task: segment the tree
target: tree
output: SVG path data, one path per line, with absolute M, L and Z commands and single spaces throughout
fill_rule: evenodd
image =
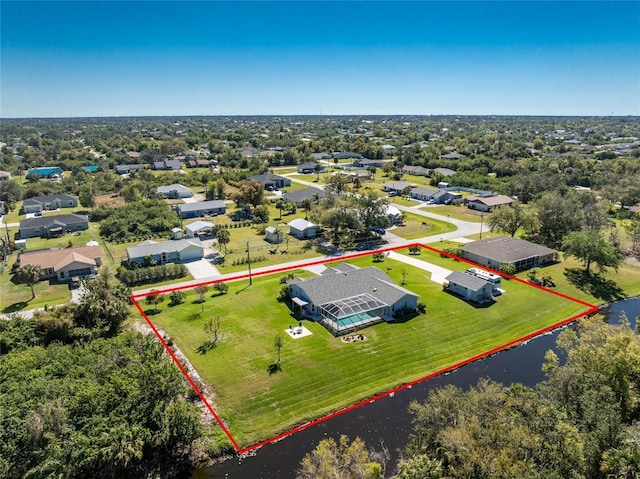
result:
M 334 193 L 340 195 L 346 191 L 347 181 L 341 176 L 336 174 L 329 177 L 326 182 L 325 190 L 330 193 Z
M 305 213 L 305 220 L 309 219 L 308 218 L 308 213 L 310 209 L 311 211 L 312 205 L 312 203 L 310 199 L 309 198 L 305 198 L 301 203 L 301 207 L 304 209 Z
M 285 203 L 283 199 L 282 198 L 278 198 L 275 203 L 276 208 L 279 210 L 279 218 L 277 219 L 282 219 L 282 208 L 283 208 Z
M 199 301 L 199 302 L 203 304 L 202 308 L 203 308 L 204 311 L 204 303 L 206 299 L 206 294 L 210 288 L 206 285 L 199 285 L 194 288 L 194 290 L 198 297 Z
M 579 230 L 581 227 L 581 219 L 580 215 L 576 214 L 576 204 L 573 198 L 568 195 L 562 195 L 557 192 L 550 192 L 545 194 L 535 202 L 535 209 L 540 226 L 539 230 L 541 237 L 553 246 L 560 244 L 565 236 L 570 232 Z
M 254 220 L 252 220 L 256 223 L 267 223 L 269 220 L 269 210 L 267 206 L 265 205 L 259 205 L 261 206 L 257 206 L 254 210 Z
M 606 241 L 602 233 L 595 231 L 580 231 L 569 233 L 565 238 L 562 244 L 562 250 L 568 257 L 574 257 L 584 263 L 586 275 L 591 275 L 590 269 L 591 263 L 596 263 L 600 272 L 605 272 L 607 267 L 612 267 L 617 270 L 621 262 L 621 254 L 619 250 Z
M 534 229 L 536 222 L 535 214 L 530 210 L 517 205 L 499 207 L 494 210 L 487 220 L 487 224 L 492 231 L 502 231 L 514 237 L 518 230 L 523 227 L 526 231 Z
M 184 302 L 185 295 L 184 291 L 180 290 L 175 290 L 170 293 L 169 298 L 170 296 L 170 304 L 174 305 L 178 305 Z
M 385 162 L 385 163 L 382 168 L 382 169 L 384 176 L 389 176 L 389 174 L 393 171 L 393 167 L 391 163 L 392 162 Z
M 112 335 L 118 332 L 121 325 L 128 317 L 131 311 L 129 298 L 131 294 L 129 288 L 119 281 L 108 268 L 103 265 L 100 269 L 100 273 L 94 281 L 83 281 L 84 292 L 74 318 L 75 324 L 84 327 L 96 330 L 99 335 L 105 334 Z
M 91 187 L 84 186 L 80 191 L 79 196 L 79 201 L 82 206 L 86 208 L 90 208 L 95 206 L 95 197 L 93 191 Z
M 319 181 L 319 174 L 322 169 L 322 165 L 319 163 L 315 163 L 314 167 L 314 171 L 316 174 L 317 175 L 316 182 Z
M 4 204 L 6 209 L 5 213 L 7 213 L 14 209 L 15 204 L 22 199 L 23 195 L 22 188 L 16 180 L 10 179 L 4 181 L 0 181 L 0 199 Z
M 297 479 L 323 479 L 327 478 L 344 479 L 377 479 L 382 478 L 381 465 L 372 461 L 371 454 L 363 440 L 357 436 L 351 443 L 346 435 L 341 435 L 338 444 L 334 438 L 323 439 L 313 451 L 307 454 L 302 460 L 296 476 Z
M 221 332 L 220 334 L 221 326 L 221 320 L 220 316 L 215 316 L 214 318 L 210 318 L 205 325 L 205 331 L 211 335 L 210 341 L 213 346 L 214 347 L 221 338 Z
M 225 180 L 222 178 L 218 178 L 215 185 L 215 194 L 217 199 L 223 200 L 225 196 L 225 192 L 226 186 Z
M 166 295 L 155 292 L 156 291 L 152 289 L 150 293 L 154 293 L 148 295 L 145 300 L 147 305 L 151 305 L 154 307 L 153 311 L 158 312 L 159 310 L 158 305 L 164 301 L 165 300 L 165 296 Z
M 375 179 L 375 175 L 377 171 L 377 168 L 374 166 L 370 166 L 368 169 L 369 173 L 371 174 L 371 178 L 374 179 Z
M 276 350 L 277 354 L 277 358 L 276 365 L 279 366 L 281 361 L 281 350 L 284 346 L 284 342 L 281 334 L 277 334 L 275 337 L 274 342 L 274 346 Z
M 233 199 L 237 206 L 240 207 L 247 205 L 255 206 L 259 205 L 263 202 L 264 194 L 264 186 L 255 180 L 247 181 L 245 180 L 240 183 Z
M 216 290 L 219 295 L 223 295 L 227 293 L 228 291 L 228 285 L 224 282 L 219 282 L 214 284 L 213 288 Z
M 30 299 L 35 299 L 35 294 L 33 286 L 39 282 L 42 273 L 41 269 L 38 265 L 32 264 L 26 264 L 19 267 L 16 271 L 16 279 L 20 282 L 29 286 L 31 290 L 32 298 Z
M 230 241 L 230 233 L 228 229 L 221 225 L 215 225 L 213 232 L 213 238 L 217 239 L 218 243 L 224 247 L 225 255 L 227 250 L 227 245 Z

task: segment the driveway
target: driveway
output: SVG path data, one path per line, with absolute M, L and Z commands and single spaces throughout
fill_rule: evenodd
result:
M 413 266 L 431 272 L 431 280 L 442 285 L 446 278 L 452 271 L 432 264 L 414 257 L 411 257 L 392 251 L 388 254 L 389 258 L 390 258 Z
M 203 258 L 203 259 L 195 261 L 184 263 L 187 268 L 195 280 L 216 276 L 220 274 L 218 270 L 211 264 L 209 260 Z

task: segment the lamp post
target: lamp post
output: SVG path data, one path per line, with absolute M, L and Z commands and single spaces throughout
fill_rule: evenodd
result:
M 249 242 L 248 240 L 247 243 L 247 259 L 249 278 L 249 285 L 252 285 L 251 266 L 250 261 Z

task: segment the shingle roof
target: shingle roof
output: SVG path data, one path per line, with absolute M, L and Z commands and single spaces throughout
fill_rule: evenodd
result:
M 501 205 L 510 204 L 514 201 L 510 197 L 503 195 L 495 195 L 497 196 L 479 197 L 470 197 L 466 200 L 469 202 L 476 202 L 481 203 L 489 207 L 497 206 Z
M 75 261 L 81 262 L 86 264 L 97 265 L 96 259 L 101 258 L 102 252 L 100 246 L 86 246 L 84 247 L 70 248 L 31 252 L 25 252 L 20 255 L 20 264 L 34 264 L 39 266 L 43 269 L 52 268 L 56 271 Z
M 47 216 L 28 218 L 20 221 L 19 229 L 38 227 L 46 227 L 54 225 L 59 225 L 63 226 L 71 224 L 82 223 L 88 222 L 88 217 L 84 215 L 70 214 L 64 214 L 66 215 Z
M 553 249 L 517 238 L 512 238 L 502 236 L 485 240 L 472 242 L 460 247 L 463 252 L 468 252 L 474 254 L 503 263 L 510 263 L 536 256 L 544 256 L 555 253 Z
M 37 196 L 30 198 L 24 200 L 23 205 L 40 204 L 51 202 L 55 200 L 78 200 L 78 197 L 76 196 L 64 194 L 55 194 L 51 195 Z
M 470 290 L 475 292 L 479 291 L 488 284 L 491 284 L 486 281 L 472 275 L 464 273 L 458 271 L 454 271 L 446 277 L 446 280 L 452 283 L 465 287 Z
M 129 247 L 127 249 L 127 254 L 129 258 L 138 258 L 160 254 L 164 252 L 168 253 L 179 252 L 190 246 L 197 246 L 203 249 L 203 246 L 199 238 L 192 238 L 190 239 L 185 239 L 160 242 L 156 242 L 149 240 L 146 241 L 137 246 Z
M 406 295 L 418 297 L 418 295 L 393 283 L 387 274 L 378 268 L 372 266 L 366 268 L 335 272 L 335 274 L 325 274 L 297 282 L 298 286 L 303 289 L 312 302 L 319 306 L 330 302 L 363 294 L 368 294 L 388 305 L 392 305 Z
M 193 194 L 192 190 L 182 185 L 178 184 L 172 184 L 170 185 L 157 187 L 156 192 L 159 194 L 169 194 L 173 192 L 173 191 Z
M 258 182 L 263 184 L 281 180 L 287 180 L 287 178 L 282 176 L 277 175 L 272 173 L 266 173 L 262 174 L 253 176 L 247 178 L 247 180 L 254 180 Z
M 178 209 L 182 212 L 189 212 L 194 211 L 215 209 L 222 208 L 226 208 L 225 204 L 223 200 L 212 200 L 200 202 L 184 204 L 178 205 Z
M 419 187 L 412 189 L 411 193 L 414 194 L 425 196 L 432 196 L 438 192 L 438 190 Z
M 319 199 L 325 196 L 325 191 L 314 187 L 311 187 L 291 192 L 288 192 L 283 195 L 283 200 L 295 203 L 299 203 L 306 199 L 313 199 L 316 195 Z
M 403 190 L 408 187 L 410 188 L 414 186 L 410 183 L 406 181 L 390 181 L 392 182 L 387 182 L 383 184 L 383 187 L 387 189 L 399 190 Z

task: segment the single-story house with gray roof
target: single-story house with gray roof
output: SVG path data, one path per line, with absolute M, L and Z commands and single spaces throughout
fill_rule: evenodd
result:
M 202 202 L 182 204 L 175 206 L 179 216 L 183 219 L 218 215 L 226 213 L 226 206 L 223 200 L 211 200 Z
M 477 303 L 484 303 L 492 300 L 493 285 L 489 282 L 475 276 L 457 271 L 454 271 L 446 277 L 446 290 L 460 296 L 469 301 Z
M 307 317 L 320 322 L 331 332 L 336 335 L 342 335 L 382 321 L 391 321 L 396 314 L 406 310 L 416 310 L 418 295 L 394 283 L 385 272 L 375 267 L 359 268 L 347 262 L 325 270 L 317 277 L 303 279 L 295 278 L 288 283 L 294 309 L 298 310 Z
M 64 194 L 52 194 L 54 195 L 37 196 L 30 198 L 24 200 L 22 207 L 25 213 L 34 213 L 41 212 L 45 210 L 54 210 L 62 208 L 70 208 L 78 206 L 78 197 L 76 196 Z
M 469 197 L 465 200 L 468 208 L 486 212 L 488 212 L 495 208 L 507 205 L 511 205 L 513 201 L 510 197 L 503 195 L 493 195 L 495 196 L 478 197 L 480 196 L 473 197 Z
M 415 185 L 406 181 L 391 181 L 383 184 L 382 191 L 390 193 L 394 195 L 400 195 L 407 188 L 412 189 Z
M 261 184 L 267 189 L 282 188 L 291 185 L 291 181 L 289 178 L 281 176 L 271 173 L 264 173 L 264 174 L 252 176 L 247 178 L 248 181 L 256 181 Z
M 308 239 L 315 238 L 318 234 L 320 230 L 320 227 L 302 218 L 297 218 L 288 223 L 290 230 L 289 234 L 299 239 Z
M 557 252 L 550 248 L 517 238 L 501 236 L 497 237 L 468 243 L 460 247 L 461 257 L 478 264 L 497 270 L 499 270 L 503 264 L 512 264 L 519 271 L 535 267 L 542 266 L 555 262 Z
M 303 174 L 316 173 L 316 167 L 318 167 L 318 173 L 322 173 L 326 171 L 326 168 L 324 164 L 313 162 L 304 162 L 298 166 L 298 173 Z
M 416 165 L 405 165 L 402 170 L 403 174 L 407 174 L 415 176 L 429 176 L 430 174 L 430 170 L 422 166 Z
M 186 239 L 174 240 L 158 242 L 151 240 L 147 240 L 136 246 L 128 247 L 127 252 L 128 262 L 143 264 L 147 260 L 154 261 L 160 264 L 173 263 L 180 263 L 202 259 L 204 256 L 204 247 L 199 238 L 190 238 Z
M 324 197 L 327 193 L 325 191 L 314 187 L 310 187 L 299 190 L 288 192 L 282 195 L 283 200 L 286 202 L 296 203 L 297 207 L 301 207 L 304 200 L 309 199 L 313 204 L 320 198 Z
M 410 197 L 422 201 L 427 201 L 432 200 L 434 196 L 439 190 L 420 187 L 417 187 L 412 189 L 410 193 Z
M 62 235 L 66 232 L 88 230 L 88 217 L 84 215 L 70 214 L 53 216 L 28 218 L 20 221 L 19 229 L 20 237 L 23 239 L 35 237 L 54 237 Z

